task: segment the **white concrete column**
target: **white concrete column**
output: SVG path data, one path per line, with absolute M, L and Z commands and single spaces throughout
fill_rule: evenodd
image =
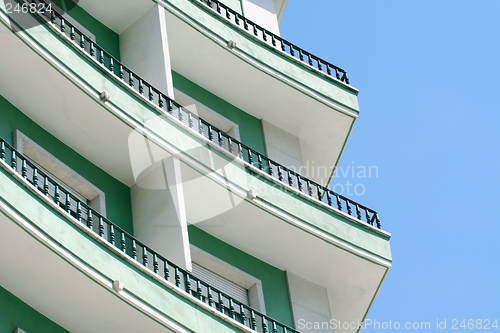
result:
M 136 183 L 131 189 L 131 197 L 134 233 L 137 238 L 165 257 L 181 267 L 192 270 L 187 224 L 185 202 L 181 171 L 181 163 L 177 157 L 171 155 L 147 139 L 138 132 L 133 132 L 129 138 L 129 148 L 132 167 Z
M 246 17 L 252 21 L 272 32 L 277 35 L 280 35 L 279 25 L 278 18 L 276 13 L 275 4 L 273 0 L 242 0 L 242 7 L 245 18 Z
M 331 313 L 330 309 L 327 289 L 287 271 L 287 278 L 289 286 L 290 299 L 296 328 L 303 333 L 333 333 L 331 322 Z
M 165 16 L 165 11 L 160 5 L 156 5 L 124 31 L 120 36 L 120 47 L 121 61 L 128 67 L 147 81 L 164 93 L 173 99 L 174 95 L 168 39 Z

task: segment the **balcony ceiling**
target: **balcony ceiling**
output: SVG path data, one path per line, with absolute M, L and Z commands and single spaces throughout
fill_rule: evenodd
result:
M 183 165 L 182 172 L 184 194 L 188 222 L 231 245 L 284 271 L 288 271 L 326 288 L 329 294 L 332 317 L 342 321 L 353 322 L 363 319 L 369 309 L 391 265 L 387 260 L 379 258 L 323 232 L 307 223 L 286 215 L 282 210 L 277 209 L 271 214 L 260 201 L 250 201 L 233 190 L 229 191 L 224 187 L 203 177 L 187 165 Z
M 0 207 L 0 255 L 0 285 L 42 314 L 71 332 L 92 332 L 96 333 L 121 332 L 125 333 L 150 332 L 173 332 L 128 304 L 110 290 L 111 281 L 106 281 L 108 288 L 90 278 L 77 268 L 51 250 L 39 240 L 27 232 L 6 216 Z

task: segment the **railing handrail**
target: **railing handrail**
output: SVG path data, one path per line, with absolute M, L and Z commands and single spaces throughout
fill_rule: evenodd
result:
M 57 207 L 65 212 L 78 223 L 82 223 L 90 232 L 95 234 L 129 257 L 157 275 L 163 274 L 164 279 L 181 290 L 214 308 L 223 314 L 256 331 L 260 332 L 257 327 L 257 317 L 261 322 L 261 328 L 263 332 L 268 332 L 267 328 L 270 326 L 275 329 L 281 328 L 282 332 L 299 333 L 298 331 L 242 303 L 220 290 L 205 282 L 186 270 L 178 266 L 139 240 L 115 223 L 105 217 L 87 204 L 83 202 L 28 160 L 24 155 L 19 153 L 13 146 L 0 137 L 0 164 L 8 167 L 8 150 L 10 157 L 10 169 L 17 173 L 29 183 L 34 189 L 38 191 L 49 200 L 53 200 Z M 192 290 L 192 281 L 196 282 L 196 289 Z M 173 283 L 170 274 L 172 268 L 174 272 Z M 137 257 L 138 249 L 142 250 L 142 255 Z M 31 168 L 31 177 L 28 177 L 28 168 Z M 206 288 L 206 297 L 203 291 L 202 286 Z M 49 190 L 49 183 L 53 188 L 53 192 Z M 218 297 L 215 301 L 213 297 L 214 293 Z M 95 226 L 94 221 L 99 221 Z M 163 267 L 158 266 L 163 262 Z M 223 302 L 227 301 L 227 307 Z
M 189 0 L 195 4 L 202 3 L 209 8 L 219 16 L 227 21 L 229 21 L 254 37 L 259 38 L 268 45 L 272 45 L 274 49 L 279 50 L 309 66 L 331 78 L 338 80 L 350 86 L 349 79 L 345 70 L 301 48 L 252 21 L 218 0 Z M 253 35 L 249 30 L 249 26 L 253 27 Z M 270 37 L 271 44 L 267 43 Z M 222 12 L 224 10 L 226 15 L 224 16 Z M 163 1 L 168 2 L 168 0 Z M 243 27 L 241 25 L 242 21 Z
M 72 42 L 78 46 L 80 51 L 88 55 L 116 79 L 143 98 L 152 103 L 158 113 L 162 115 L 169 115 L 183 123 L 193 131 L 198 126 L 198 132 L 211 142 L 216 143 L 233 155 L 235 145 L 238 157 L 283 184 L 294 188 L 309 197 L 324 203 L 333 208 L 376 227 L 381 228 L 380 220 L 377 212 L 321 185 L 272 160 L 225 133 L 188 110 L 136 74 L 106 51 L 58 13 L 51 10 L 49 19 L 38 13 L 37 15 L 51 24 L 55 30 L 69 38 Z M 45 0 L 32 0 L 42 3 L 46 4 Z M 253 161 L 255 156 L 258 162 L 256 167 Z M 284 181 L 285 172 L 287 177 L 287 182 Z M 356 216 L 352 215 L 354 206 Z M 303 192 L 305 184 L 307 192 Z M 173 114 L 176 109 L 177 117 Z M 276 169 L 278 178 L 274 173 Z M 246 156 L 242 155 L 246 150 Z M 137 79 L 138 85 L 134 84 Z

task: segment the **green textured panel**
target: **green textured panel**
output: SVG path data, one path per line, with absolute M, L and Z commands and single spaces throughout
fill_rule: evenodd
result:
M 20 328 L 27 332 L 48 333 L 58 333 L 69 332 L 41 314 L 1 286 L 0 287 L 0 332 L 13 332 L 15 328 Z
M 110 220 L 114 221 L 131 234 L 133 230 L 130 193 L 129 187 L 120 182 L 90 162 L 60 141 L 34 122 L 14 106 L 7 101 L 4 97 L 0 96 L 0 136 L 9 143 L 13 144 L 13 131 L 18 129 L 57 158 L 104 192 L 106 197 L 106 210 L 107 216 Z
M 207 252 L 249 274 L 261 280 L 262 284 L 267 315 L 289 326 L 294 327 L 289 296 L 286 273 L 222 241 L 200 229 L 192 225 L 188 227 L 190 242 L 194 245 Z
M 262 154 L 266 153 L 261 120 L 245 112 L 194 83 L 178 73 L 172 71 L 174 87 L 186 94 L 237 124 L 239 126 L 241 141 L 246 145 Z

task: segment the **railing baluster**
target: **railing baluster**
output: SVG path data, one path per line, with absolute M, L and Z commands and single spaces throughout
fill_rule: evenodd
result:
M 197 298 L 200 300 L 202 300 L 202 293 L 201 282 L 198 278 L 196 282 L 197 290 L 196 288 L 197 292 L 196 290 Z
M 134 87 L 134 75 L 132 71 L 129 71 L 129 85 L 130 87 Z
M 221 131 L 219 131 L 217 132 L 218 138 L 218 142 L 219 146 L 223 147 L 223 139 Z
M 288 175 L 288 182 L 289 186 L 293 187 L 293 183 L 292 174 L 290 170 L 287 171 Z
M 122 230 L 121 237 L 121 249 L 123 253 L 126 253 L 126 241 L 125 234 Z
M 148 254 L 147 247 L 143 245 L 142 246 L 142 262 L 143 266 L 147 267 L 148 265 Z
M 189 111 L 188 116 L 188 124 L 190 128 L 193 128 L 193 118 L 191 113 Z
M 214 301 L 213 303 L 213 299 L 212 290 L 210 286 L 207 286 L 207 290 L 208 304 L 211 307 L 213 307 Z
M 175 285 L 178 287 L 180 287 L 181 281 L 180 273 L 179 272 L 179 268 L 177 267 L 175 267 L 174 271 L 175 281 Z
M 240 304 L 239 308 L 240 310 L 240 320 L 243 325 L 246 326 L 247 322 L 246 318 L 245 311 L 243 304 Z
M 173 112 L 173 103 L 171 99 L 169 98 L 167 98 L 167 112 L 170 114 L 174 113 Z
M 79 201 L 77 201 L 76 212 L 76 219 L 79 221 L 77 222 L 82 222 L 82 213 L 81 202 Z
M 122 80 L 124 80 L 124 72 L 123 65 L 120 64 L 119 69 L 119 78 Z
M 12 150 L 11 163 L 12 170 L 13 169 L 17 171 L 17 162 L 16 151 L 14 150 Z
M 33 169 L 33 177 L 32 182 L 33 180 L 33 185 L 37 190 L 38 188 L 38 170 L 35 166 Z M 55 197 L 57 194 L 57 200 L 59 200 L 58 195 L 60 194 L 56 193 L 58 194 L 55 193 Z M 55 203 L 58 205 L 58 202 Z M 56 187 L 57 189 L 57 184 Z
M 110 227 L 110 232 L 109 236 L 110 238 L 110 242 L 112 246 L 115 246 L 115 233 L 113 224 L 111 224 Z
M 303 186 L 302 181 L 300 175 L 297 174 L 296 176 L 298 187 L 298 189 L 301 193 L 303 190 Z
M 234 149 L 233 148 L 233 144 L 232 139 L 229 135 L 228 140 L 228 149 L 231 154 L 233 154 Z
M 111 56 L 110 58 L 109 69 L 113 74 L 115 74 L 114 71 L 114 60 Z
M 47 176 L 44 176 L 44 180 L 43 191 L 44 195 L 48 196 L 49 187 L 48 183 L 49 181 Z
M 24 179 L 27 179 L 27 172 L 26 159 L 23 158 L 22 160 L 21 175 Z
M 156 253 L 153 253 L 153 270 L 155 274 L 158 274 L 159 270 L 159 267 L 157 255 Z
M 1 139 L 0 146 L 0 159 L 4 161 L 5 161 L 5 142 L 2 140 Z
M 167 281 L 169 281 L 169 270 L 168 261 L 166 260 L 164 260 L 164 279 Z
M 212 126 L 210 125 L 208 125 L 208 139 L 211 141 L 213 141 L 213 137 Z
M 235 319 L 235 311 L 234 307 L 233 300 L 232 298 L 229 298 L 229 314 L 232 319 Z
M 60 25 L 60 30 L 63 34 L 65 31 L 65 23 L 64 19 L 61 18 Z
M 268 331 L 267 318 L 264 316 L 262 316 L 262 329 L 263 333 L 268 333 Z
M 158 92 L 158 105 L 160 109 L 162 109 L 164 104 L 163 99 L 163 98 L 162 94 Z
M 251 329 L 256 330 L 257 330 L 257 323 L 254 310 L 250 310 L 250 317 L 251 325 Z
M 132 241 L 132 257 L 136 262 L 137 260 L 137 247 L 135 239 L 133 240 Z
M 259 170 L 263 170 L 262 156 L 259 154 L 257 155 L 258 159 L 258 164 Z
M 273 171 L 272 164 L 271 160 L 267 160 L 268 162 L 268 174 L 271 176 L 273 176 Z
M 68 213 L 70 213 L 71 207 L 71 200 L 70 195 L 67 191 L 66 193 L 65 200 L 65 211 Z
M 217 295 L 218 295 L 218 299 L 219 311 L 223 313 L 224 313 L 224 303 L 221 292 L 218 292 Z
M 238 157 L 241 159 L 243 159 L 243 151 L 241 143 L 238 143 Z
M 70 38 L 73 42 L 75 39 L 75 33 L 74 28 L 72 25 L 70 28 Z
M 352 215 L 352 211 L 349 199 L 345 199 L 347 211 L 349 215 Z
M 152 88 L 149 84 L 148 89 L 148 96 L 150 102 L 151 100 L 151 103 L 154 99 Z
M 337 203 L 337 206 L 338 210 L 342 211 L 342 205 L 340 200 L 339 195 L 335 194 L 336 199 Z
M 141 79 L 139 79 L 139 94 L 143 95 L 144 91 L 143 80 Z
M 283 176 L 282 172 L 281 167 L 280 165 L 277 165 L 278 176 L 278 180 L 281 181 L 283 181 Z
M 277 330 L 277 326 L 275 321 L 272 321 L 272 331 L 273 333 L 277 333 L 278 332 Z
M 332 206 L 332 200 L 331 196 L 330 191 L 326 191 L 327 198 L 327 202 L 329 206 Z
M 249 147 L 247 151 L 248 159 L 248 163 L 252 165 L 253 165 L 253 153 L 251 149 Z
M 99 223 L 98 221 L 99 227 L 99 235 L 100 237 L 104 237 L 104 225 L 103 218 L 101 215 L 99 218 Z
M 93 216 L 92 211 L 93 210 L 89 209 L 87 211 L 87 227 L 92 230 L 93 228 Z
M 357 218 L 361 220 L 361 212 L 358 204 L 356 202 L 355 204 L 356 211 L 357 217 Z

